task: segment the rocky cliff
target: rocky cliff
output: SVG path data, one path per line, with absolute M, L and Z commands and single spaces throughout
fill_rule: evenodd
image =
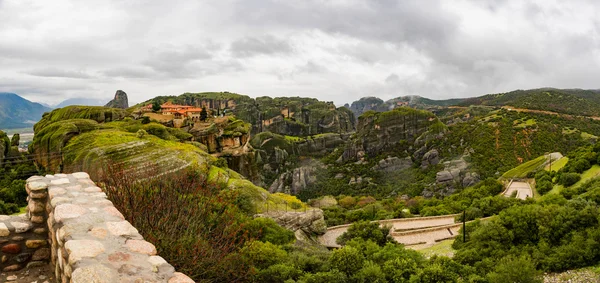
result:
M 135 120 L 125 116 L 127 111 L 100 107 L 72 107 L 64 109 L 58 109 L 47 115 L 35 127 L 36 132 L 31 148 L 37 163 L 49 172 L 70 172 L 87 171 L 94 180 L 104 175 L 106 166 L 115 166 L 133 174 L 155 177 L 178 172 L 186 168 L 193 168 L 201 179 L 205 179 L 209 185 L 236 192 L 245 203 L 253 206 L 248 210 L 259 213 L 266 211 L 275 212 L 281 210 L 303 213 L 308 207 L 294 197 L 281 194 L 271 194 L 262 188 L 254 185 L 238 173 L 228 168 L 217 158 L 209 154 L 196 144 L 188 141 L 192 135 L 178 129 L 172 129 L 156 123 L 142 124 L 142 120 Z M 106 113 L 112 113 L 109 120 Z
M 317 181 L 317 171 L 325 169 L 325 164 L 313 159 L 308 159 L 302 163 L 299 167 L 283 172 L 270 186 L 268 190 L 272 193 L 281 192 L 283 193 L 296 195 L 303 190 L 307 189 L 307 187 L 313 184 Z
M 306 160 L 309 157 L 322 157 L 330 153 L 338 147 L 344 144 L 349 138 L 350 134 L 335 134 L 331 133 L 305 137 L 305 138 L 289 136 L 285 136 L 268 132 L 264 132 L 254 136 L 249 144 L 256 150 L 256 162 L 258 166 L 263 174 L 265 184 L 269 185 L 271 191 L 296 193 L 303 189 L 314 181 L 314 168 L 310 168 L 312 165 L 307 166 L 298 160 L 302 159 Z M 294 178 L 303 185 L 291 186 L 289 184 L 295 183 Z
M 127 95 L 125 92 L 121 90 L 117 90 L 113 100 L 109 101 L 104 107 L 115 108 L 125 109 L 129 108 L 128 99 Z
M 326 133 L 344 133 L 354 131 L 355 119 L 352 112 L 344 107 L 336 108 L 332 102 L 325 102 L 312 98 L 290 97 L 280 97 L 276 98 L 266 97 L 251 98 L 247 96 L 228 92 L 208 92 L 204 93 L 186 93 L 179 96 L 160 96 L 139 105 L 140 106 L 155 102 L 162 103 L 169 101 L 175 104 L 189 105 L 208 108 L 213 115 L 232 114 L 237 118 L 251 124 L 251 133 L 255 134 L 267 131 L 290 136 L 305 136 Z
M 385 152 L 394 151 L 401 152 L 412 147 L 419 147 L 428 140 L 439 136 L 446 130 L 446 126 L 431 112 L 403 107 L 385 112 L 368 111 L 359 117 L 356 134 L 352 141 L 347 145 L 341 158 L 341 161 L 354 160 L 360 159 L 366 155 L 373 157 Z
M 358 117 L 364 113 L 368 111 L 384 111 L 389 110 L 387 106 L 384 101 L 379 98 L 375 97 L 362 97 L 358 101 L 354 101 L 351 105 L 346 105 L 346 107 L 350 109 L 354 114 L 355 117 Z

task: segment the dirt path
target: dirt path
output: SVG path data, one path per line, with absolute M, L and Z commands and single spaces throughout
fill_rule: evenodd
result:
M 510 111 L 524 112 L 527 113 L 534 113 L 551 115 L 560 116 L 571 118 L 589 118 L 595 120 L 600 120 L 600 117 L 596 116 L 583 116 L 567 114 L 549 111 L 520 108 L 513 107 L 511 106 L 506 105 L 501 107 Z
M 50 264 L 47 264 L 42 266 L 36 267 L 26 268 L 22 270 L 13 272 L 4 272 L 0 273 L 0 282 L 5 282 L 9 283 L 13 282 L 18 283 L 31 283 L 35 282 L 40 283 L 45 283 L 56 282 L 53 269 Z

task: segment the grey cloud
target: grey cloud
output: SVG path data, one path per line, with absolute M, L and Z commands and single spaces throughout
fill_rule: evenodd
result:
M 155 77 L 157 73 L 153 69 L 146 67 L 138 67 L 134 66 L 132 67 L 118 67 L 105 70 L 102 73 L 106 76 L 110 77 L 131 78 L 150 78 Z
M 195 76 L 196 71 L 194 67 L 198 61 L 203 61 L 213 58 L 214 47 L 204 46 L 191 46 L 179 47 L 169 46 L 167 47 L 162 47 L 151 51 L 149 57 L 142 64 L 163 75 L 175 78 L 187 78 Z
M 464 1 L 420 0 L 339 0 L 335 1 L 223 0 L 208 4 L 204 1 L 182 0 L 148 5 L 147 1 L 120 1 L 112 0 L 88 2 L 68 0 L 63 3 L 41 2 L 33 7 L 22 1 L 1 1 L 0 18 L 6 19 L 0 27 L 0 84 L 1 90 L 50 99 L 85 95 L 93 96 L 112 95 L 116 89 L 124 89 L 131 95 L 130 100 L 142 101 L 157 95 L 217 89 L 228 89 L 250 94 L 279 96 L 283 93 L 311 96 L 343 103 L 368 95 L 395 96 L 406 94 L 417 94 L 434 98 L 464 97 L 520 88 L 533 88 L 545 86 L 595 88 L 600 71 L 600 42 L 597 37 L 600 27 L 596 16 L 600 11 L 600 2 L 581 0 L 537 3 L 533 1 L 505 0 Z M 72 7 L 77 13 L 63 9 L 62 4 Z
M 314 62 L 315 61 L 309 61 L 304 65 L 300 66 L 296 69 L 298 72 L 315 74 L 316 73 L 323 73 L 328 71 L 328 69 L 322 65 Z
M 315 28 L 330 33 L 340 33 L 359 38 L 372 39 L 394 42 L 399 42 L 411 41 L 418 44 L 439 43 L 454 35 L 459 20 L 458 16 L 443 11 L 439 1 L 429 1 L 425 4 L 421 0 L 401 1 L 386 0 L 368 1 L 330 2 L 317 0 L 297 1 L 285 1 L 269 0 L 265 1 L 249 0 L 239 0 L 235 6 L 236 10 L 236 18 L 258 27 L 267 25 L 285 25 L 296 28 Z
M 288 54 L 292 52 L 293 50 L 292 46 L 286 41 L 275 37 L 271 35 L 265 35 L 267 36 L 255 37 L 246 37 L 237 40 L 231 43 L 231 51 L 235 57 L 248 57 L 258 55 Z
M 386 76 L 385 83 L 397 83 L 400 79 L 398 75 L 396 74 L 390 74 L 387 78 Z
M 42 69 L 33 70 L 26 73 L 34 76 L 45 77 L 66 78 L 85 79 L 92 78 L 92 76 L 82 71 L 63 70 L 56 68 L 46 68 Z

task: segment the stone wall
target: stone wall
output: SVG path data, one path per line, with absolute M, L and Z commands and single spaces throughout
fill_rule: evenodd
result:
M 12 216 L 0 215 L 0 270 L 5 271 L 13 271 L 28 267 L 47 264 L 50 257 L 50 251 L 47 239 L 47 230 L 42 227 L 38 227 L 34 228 L 34 223 L 31 223 L 26 215 Z
M 48 237 L 48 231 L 45 219 L 45 205 L 48 196 L 47 191 L 47 185 L 37 187 L 31 187 L 27 186 L 28 200 L 28 209 L 29 213 L 16 216 L 12 216 L 0 215 L 0 270 L 7 272 L 19 270 L 23 268 L 47 264 L 50 258 L 50 251 Z
M 2 246 L 2 267 L 4 271 L 18 269 L 50 261 L 55 270 L 56 282 L 167 282 L 172 283 L 195 282 L 184 274 L 176 272 L 173 267 L 158 255 L 154 245 L 144 240 L 135 227 L 131 225 L 107 198 L 106 194 L 90 180 L 89 175 L 85 173 L 47 175 L 44 177 L 36 176 L 29 178 L 26 186 L 29 197 L 28 214 L 20 216 L 0 216 L 0 242 Z

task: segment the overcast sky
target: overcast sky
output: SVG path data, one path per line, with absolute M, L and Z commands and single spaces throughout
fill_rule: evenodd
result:
M 0 92 L 14 92 L 31 100 L 52 103 L 74 97 L 111 99 L 118 88 L 128 93 L 130 102 L 136 103 L 160 95 L 177 95 L 185 92 L 228 91 L 255 96 L 309 96 L 342 104 L 366 96 L 377 96 L 386 99 L 404 95 L 419 95 L 435 99 L 475 96 L 490 93 L 549 86 L 563 88 L 600 88 L 600 1 L 511 1 L 507 0 L 471 1 L 301 0 L 267 0 L 161 1 L 117 0 L 53 1 L 0 0 Z

